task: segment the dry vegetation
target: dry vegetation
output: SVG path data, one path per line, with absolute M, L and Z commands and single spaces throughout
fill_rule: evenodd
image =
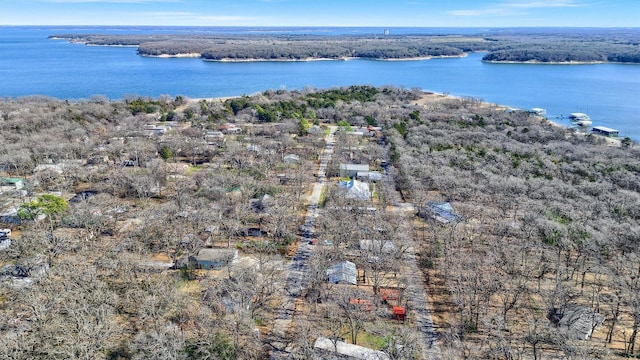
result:
M 422 345 L 410 310 L 405 323 L 391 319 L 391 305 L 413 306 L 413 296 L 403 292 L 411 280 L 406 254 L 415 241 L 432 305 L 443 358 L 611 358 L 617 354 L 638 355 L 640 343 L 636 336 L 640 322 L 640 262 L 639 255 L 640 172 L 637 147 L 608 147 L 596 136 L 577 136 L 528 114 L 508 112 L 475 99 L 458 99 L 425 94 L 417 90 L 355 86 L 343 89 L 267 92 L 253 96 L 222 100 L 189 101 L 183 97 L 133 98 L 114 103 L 99 97 L 77 102 L 35 97 L 0 101 L 1 177 L 23 177 L 25 186 L 21 191 L 2 186 L 2 227 L 12 227 L 11 245 L 0 251 L 0 357 L 15 359 L 197 359 L 266 358 L 272 349 L 269 339 L 287 281 L 290 259 L 300 241 L 299 230 L 325 142 L 326 125 L 382 127 L 370 137 L 338 132 L 326 176 L 334 185 L 340 163 L 360 163 L 390 174 L 389 180 L 372 183 L 373 200 L 365 203 L 346 197 L 333 186 L 326 187 L 314 233 L 317 241 L 305 272 L 308 281 L 287 332 L 292 358 L 327 358 L 312 347 L 319 335 L 375 348 L 396 359 L 419 357 Z M 550 320 L 563 316 L 569 305 L 579 305 L 601 314 L 605 321 L 588 340 L 576 340 Z M 402 210 L 404 200 L 421 209 L 431 200 L 449 200 L 462 219 L 447 226 Z M 40 221 L 17 220 L 10 210 L 40 203 L 44 193 L 65 200 L 66 208 L 51 208 Z M 237 262 L 224 258 L 218 270 L 196 269 L 193 258 L 204 248 L 239 250 Z M 326 269 L 342 259 L 357 264 L 358 286 L 326 283 Z M 398 290 L 398 298 L 384 303 L 378 293 L 389 288 Z M 211 132 L 219 129 L 227 131 L 222 140 Z M 298 162 L 284 162 L 289 154 L 297 154 Z M 381 246 L 360 246 L 363 238 Z

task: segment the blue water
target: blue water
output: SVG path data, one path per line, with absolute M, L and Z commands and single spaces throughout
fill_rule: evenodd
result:
M 123 27 L 96 28 L 62 27 L 0 27 L 0 97 L 17 97 L 29 95 L 42 95 L 67 99 L 82 99 L 98 94 L 115 100 L 131 95 L 156 97 L 160 95 L 182 95 L 193 98 L 233 96 L 253 93 L 267 89 L 301 89 L 305 87 L 324 88 L 357 84 L 407 86 L 459 96 L 472 96 L 486 101 L 524 109 L 535 107 L 545 108 L 549 118 L 563 125 L 570 125 L 566 117 L 570 112 L 584 112 L 591 116 L 594 126 L 600 125 L 619 129 L 621 134 L 640 141 L 640 65 L 605 64 L 579 65 L 488 64 L 480 61 L 482 54 L 471 54 L 466 58 L 419 61 L 380 61 L 362 60 L 340 61 L 230 63 L 207 62 L 196 59 L 164 59 L 139 57 L 135 48 L 97 47 L 68 43 L 63 40 L 47 40 L 48 35 L 66 33 L 121 33 L 152 32 L 156 33 L 191 32 L 266 33 L 272 32 L 334 35 L 338 34 L 381 33 L 383 28 L 149 28 Z M 478 29 L 391 28 L 392 33 L 475 33 Z

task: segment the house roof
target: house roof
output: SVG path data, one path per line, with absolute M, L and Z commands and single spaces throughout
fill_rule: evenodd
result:
M 614 132 L 618 132 L 618 130 L 602 126 L 595 126 L 597 127 L 593 127 L 593 130 L 610 133 Z
M 236 259 L 238 255 L 238 251 L 231 249 L 204 248 L 197 253 L 199 254 L 195 257 L 197 261 L 210 261 L 215 262 L 226 261 L 230 262 Z
M 367 164 L 340 164 L 340 169 L 343 170 L 361 172 L 368 172 L 369 170 L 369 165 Z
M 344 262 L 338 263 L 332 266 L 327 270 L 327 274 L 330 282 L 335 283 L 348 283 L 353 285 L 357 284 L 356 275 L 356 266 L 353 262 L 345 261 Z
M 20 178 L 1 177 L 0 180 L 0 184 L 14 185 L 16 184 L 24 181 L 24 179 Z
M 286 163 L 290 164 L 294 163 L 298 163 L 299 161 L 300 160 L 298 155 L 293 154 L 289 154 L 285 156 L 284 155 L 283 161 Z
M 350 358 L 364 360 L 388 360 L 389 356 L 383 352 L 357 345 L 352 344 L 348 344 L 342 341 L 337 341 L 335 345 L 330 339 L 323 337 L 318 337 L 314 344 L 314 348 L 323 350 L 329 352 L 334 353 L 334 351 L 343 356 Z
M 379 253 L 390 254 L 396 251 L 397 247 L 392 241 L 388 240 L 387 241 L 381 240 L 374 240 L 364 239 L 359 241 L 360 248 L 364 250 L 371 251 L 374 253 Z
M 369 189 L 369 185 L 366 183 L 357 180 L 353 179 L 349 181 L 340 181 L 339 185 L 342 189 L 346 190 L 346 198 L 353 198 L 363 200 L 369 200 L 371 197 L 371 193 Z
M 428 202 L 427 205 L 428 210 L 435 214 L 435 218 L 439 221 L 445 223 L 454 222 L 459 220 L 460 216 L 454 212 L 453 208 L 449 202 Z

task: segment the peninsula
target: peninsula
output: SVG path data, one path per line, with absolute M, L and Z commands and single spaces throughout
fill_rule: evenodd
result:
M 268 34 L 225 34 L 203 33 L 114 35 L 110 34 L 64 34 L 50 35 L 50 39 L 64 39 L 71 42 L 102 46 L 138 46 L 138 55 L 160 57 L 198 57 L 204 60 L 223 61 L 282 61 L 341 60 L 355 58 L 387 60 L 402 60 L 425 59 L 436 57 L 458 57 L 474 51 L 488 52 L 482 60 L 500 63 L 522 62 L 527 63 L 590 63 L 605 62 L 640 63 L 640 29 L 591 29 L 559 28 L 521 29 L 482 30 L 468 35 L 448 34 L 383 35 L 375 34 L 328 36 L 316 35 Z

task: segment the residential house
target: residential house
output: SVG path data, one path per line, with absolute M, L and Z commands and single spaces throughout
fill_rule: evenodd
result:
M 354 199 L 367 200 L 371 199 L 372 194 L 369 189 L 369 184 L 353 179 L 349 181 L 340 181 L 339 185 L 343 192 L 345 197 Z
M 223 133 L 220 131 L 207 131 L 205 134 L 204 138 L 207 144 L 212 145 L 216 145 L 223 144 L 226 140 Z
M 593 127 L 592 132 L 593 134 L 600 135 L 608 137 L 618 137 L 619 133 L 619 131 L 618 130 L 602 126 L 595 126 L 597 127 Z
M 242 129 L 231 124 L 227 124 L 219 127 L 218 130 L 225 134 L 239 134 L 243 132 L 243 130 Z
M 148 136 L 159 135 L 157 136 L 163 135 L 171 129 L 171 127 L 169 126 L 164 125 L 146 124 L 144 127 L 144 131 L 147 136 Z

